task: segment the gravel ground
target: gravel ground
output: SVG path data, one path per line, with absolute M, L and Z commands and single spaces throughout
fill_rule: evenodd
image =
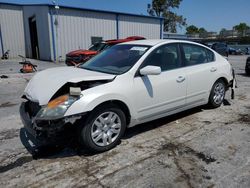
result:
M 78 149 L 73 144 L 61 149 L 53 148 L 46 148 L 36 156 L 32 156 L 24 146 L 23 132 L 18 110 L 21 100 L 21 96 L 25 86 L 33 75 L 17 73 L 20 68 L 17 60 L 0 62 L 0 75 L 8 75 L 6 79 L 0 79 L 0 187 L 101 187 L 227 187 L 250 187 L 250 78 L 244 74 L 244 67 L 247 56 L 230 56 L 229 59 L 236 71 L 237 85 L 235 100 L 231 100 L 228 93 L 224 105 L 216 109 L 209 109 L 201 107 L 186 111 L 182 113 L 144 124 L 128 129 L 120 144 L 112 150 L 101 154 L 93 155 Z M 45 62 L 34 61 L 39 70 L 64 65 Z

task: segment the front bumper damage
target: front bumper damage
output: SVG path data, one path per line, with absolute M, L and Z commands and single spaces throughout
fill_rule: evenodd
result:
M 23 122 L 25 131 L 29 134 L 30 141 L 34 140 L 40 144 L 41 145 L 53 145 L 65 143 L 68 141 L 68 138 L 72 138 L 75 134 L 76 133 L 77 127 L 76 121 L 82 118 L 85 114 L 80 114 L 72 116 L 64 117 L 56 119 L 51 120 L 47 119 L 40 119 L 35 117 L 34 110 L 34 108 L 32 112 L 29 108 L 29 101 L 25 102 L 23 102 L 20 107 L 20 115 L 22 122 Z

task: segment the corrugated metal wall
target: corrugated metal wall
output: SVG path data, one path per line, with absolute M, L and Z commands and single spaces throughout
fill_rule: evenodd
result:
M 64 60 L 65 54 L 73 50 L 80 49 L 84 49 L 88 48 L 91 44 L 91 37 L 101 37 L 105 40 L 106 39 L 112 39 L 116 38 L 116 14 L 100 13 L 95 12 L 70 9 L 65 9 L 61 8 L 63 9 L 59 9 L 58 24 L 57 28 L 54 24 L 55 47 L 58 47 L 59 57 Z M 56 16 L 57 15 L 53 15 L 53 23 Z M 58 41 L 56 41 L 57 37 L 58 34 Z
M 140 17 L 125 15 L 119 15 L 119 38 L 124 38 L 128 36 L 143 36 L 148 39 L 160 39 L 160 20 L 158 19 L 150 18 Z
M 5 51 L 10 50 L 10 58 L 12 58 L 16 57 L 20 54 L 21 55 L 25 55 L 25 47 L 24 36 L 23 15 L 22 8 L 21 6 L 17 6 L 0 4 L 0 17 L 1 37 L 2 41 L 3 49 L 0 50 L 0 56 L 2 56 L 2 50 Z
M 28 57 L 32 57 L 32 52 L 29 23 L 29 18 L 34 17 L 36 21 L 39 51 L 39 55 L 41 60 L 52 60 L 51 48 L 52 48 L 50 41 L 50 36 L 49 29 L 50 31 L 49 22 L 49 10 L 48 6 L 25 6 L 23 7 L 24 17 L 25 36 L 26 46 L 26 56 Z
M 161 30 L 160 20 L 152 18 L 121 14 L 117 13 L 96 11 L 76 9 L 66 8 L 60 8 L 57 13 L 54 7 L 44 5 L 31 6 L 27 5 L 23 6 L 0 4 L 0 24 L 2 37 L 0 34 L 0 54 L 2 54 L 2 46 L 4 51 L 10 49 L 10 57 L 17 57 L 18 54 L 25 55 L 28 57 L 32 57 L 32 50 L 30 28 L 29 19 L 31 18 L 36 20 L 37 33 L 39 52 L 39 58 L 43 60 L 55 60 L 56 56 L 63 60 L 68 52 L 79 49 L 87 49 L 91 44 L 91 37 L 100 37 L 104 40 L 120 38 L 125 38 L 129 36 L 143 36 L 149 39 L 156 39 L 160 38 Z M 58 25 L 55 24 L 56 17 L 58 21 Z M 1 38 L 3 44 L 1 45 Z

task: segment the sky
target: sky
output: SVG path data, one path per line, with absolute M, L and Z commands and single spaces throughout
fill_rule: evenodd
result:
M 187 25 L 194 25 L 198 27 L 204 27 L 208 31 L 212 31 L 219 32 L 222 28 L 231 29 L 235 25 L 239 24 L 240 22 L 244 22 L 250 25 L 250 0 L 183 0 L 180 5 L 179 9 L 174 9 L 173 11 L 180 15 L 183 15 L 187 20 Z M 87 8 L 105 10 L 147 15 L 147 4 L 152 2 L 152 0 L 57 0 L 59 4 Z M 0 2 L 29 3 L 51 3 L 53 0 L 0 0 Z M 183 28 L 178 30 L 179 33 L 184 33 L 187 31 Z

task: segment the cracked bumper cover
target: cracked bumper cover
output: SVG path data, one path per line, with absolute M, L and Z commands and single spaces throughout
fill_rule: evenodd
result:
M 20 107 L 20 116 L 23 123 L 26 131 L 29 135 L 30 138 L 31 136 L 31 140 L 34 139 L 44 145 L 47 145 L 61 143 L 67 141 L 66 137 L 67 138 L 74 136 L 71 134 L 75 133 L 76 125 L 74 125 L 75 121 L 85 115 L 86 114 L 81 114 L 76 116 L 64 117 L 57 119 L 50 120 L 40 119 L 31 118 L 29 114 L 26 109 L 26 104 L 27 103 L 23 102 Z

